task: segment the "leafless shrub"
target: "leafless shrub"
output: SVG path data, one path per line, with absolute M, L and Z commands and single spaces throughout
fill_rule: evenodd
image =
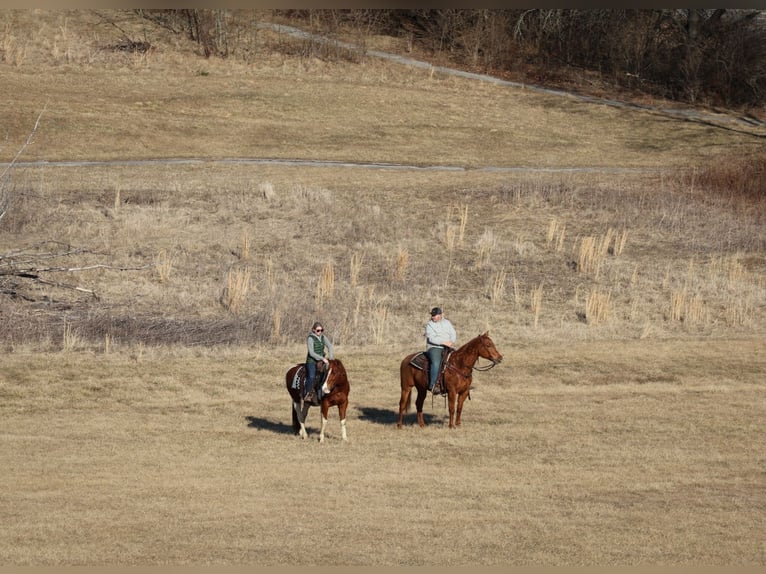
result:
M 733 202 L 745 202 L 749 204 L 756 204 L 766 208 L 766 154 L 748 155 L 737 154 L 717 158 L 702 168 L 686 176 L 686 184 L 690 186 L 698 186 L 708 191 Z

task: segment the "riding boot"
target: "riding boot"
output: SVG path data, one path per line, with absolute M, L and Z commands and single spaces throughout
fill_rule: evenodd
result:
M 316 406 L 319 404 L 317 395 L 316 391 L 314 387 L 312 387 L 306 395 L 304 399 L 304 401 Z

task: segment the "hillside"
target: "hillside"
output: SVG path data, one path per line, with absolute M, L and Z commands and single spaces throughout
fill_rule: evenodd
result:
M 108 337 L 128 343 L 187 343 L 284 342 L 298 340 L 313 316 L 330 323 L 339 343 L 417 342 L 424 313 L 437 303 L 468 333 L 488 328 L 534 338 L 752 335 L 763 327 L 765 248 L 762 205 L 721 197 L 695 184 L 694 172 L 762 148 L 759 135 L 665 115 L 477 81 L 370 58 L 344 63 L 301 56 L 302 40 L 261 28 L 251 40 L 252 62 L 203 58 L 166 31 L 121 11 L 9 11 L 4 13 L 3 114 L 2 153 L 8 162 L 33 135 L 3 185 L 11 207 L 0 223 L 0 250 L 14 270 L 27 259 L 31 278 L 4 273 L 2 311 L 14 327 L 5 331 L 6 341 L 61 341 L 66 326 L 92 345 Z M 126 34 L 150 40 L 153 50 L 129 54 L 114 48 Z

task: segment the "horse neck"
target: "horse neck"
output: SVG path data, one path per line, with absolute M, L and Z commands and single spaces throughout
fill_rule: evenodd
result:
M 452 360 L 459 361 L 464 365 L 468 367 L 473 367 L 479 357 L 478 347 L 479 337 L 473 339 L 455 351 L 451 356 Z

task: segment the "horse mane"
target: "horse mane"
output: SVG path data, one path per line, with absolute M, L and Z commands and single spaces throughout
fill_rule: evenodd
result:
M 467 351 L 478 343 L 483 337 L 488 336 L 488 331 L 475 337 L 459 347 L 453 352 Z
M 348 385 L 349 383 L 347 374 L 344 366 L 342 362 L 338 359 L 331 359 L 329 363 L 329 368 L 339 377 L 340 377 L 338 385 Z
M 345 375 L 346 375 L 345 367 L 343 366 L 342 362 L 338 359 L 332 359 L 329 361 L 331 369 L 341 372 Z

